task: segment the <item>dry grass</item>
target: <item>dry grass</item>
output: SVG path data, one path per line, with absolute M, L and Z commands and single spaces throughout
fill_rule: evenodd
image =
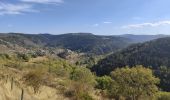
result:
M 24 87 L 24 86 L 20 80 L 22 76 L 23 72 L 21 72 L 15 69 L 11 68 L 1 68 L 0 72 L 0 76 L 2 76 L 0 82 L 0 100 L 20 100 L 21 96 L 22 88 L 24 89 L 24 100 L 69 100 L 61 94 L 60 95 L 57 89 L 46 86 L 42 86 L 41 85 L 40 90 L 39 92 L 35 94 L 33 88 L 29 87 Z M 13 88 L 11 91 L 11 88 L 12 76 L 14 80 L 13 84 Z
M 59 94 L 55 94 L 58 92 L 56 90 L 49 87 L 44 86 L 39 90 L 41 90 L 38 94 L 34 94 L 33 89 L 30 88 L 24 89 L 24 100 L 68 100 L 68 99 Z M 11 92 L 10 86 L 11 84 L 9 80 L 6 84 L 1 84 L 0 87 L 0 100 L 20 100 L 21 96 L 21 88 L 20 88 L 15 85 L 14 86 L 13 90 Z

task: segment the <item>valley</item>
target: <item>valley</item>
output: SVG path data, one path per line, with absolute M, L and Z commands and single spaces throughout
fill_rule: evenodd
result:
M 132 39 L 118 36 L 99 36 L 91 34 L 85 33 L 72 33 L 60 35 L 41 34 L 37 34 L 33 35 L 32 34 L 10 33 L 0 33 L 1 46 L 0 51 L 1 74 L 0 72 L 1 82 L 1 88 L 5 90 L 0 94 L 2 99 L 7 100 L 5 99 L 18 100 L 20 97 L 23 100 L 27 99 L 38 100 L 54 100 L 58 99 L 67 100 L 73 99 L 74 100 L 108 100 L 117 97 L 118 94 L 125 98 L 132 98 L 126 95 L 129 90 L 124 90 L 125 94 L 119 93 L 114 92 L 115 86 L 121 87 L 120 83 L 114 83 L 120 81 L 119 79 L 124 78 L 117 72 L 118 70 L 120 74 L 123 70 L 135 70 L 128 74 L 135 72 L 137 70 L 145 75 L 149 75 L 148 77 L 144 76 L 138 77 L 135 78 L 144 78 L 153 79 L 153 83 L 147 85 L 153 87 L 147 92 L 153 91 L 153 98 L 162 98 L 162 96 L 168 97 L 169 87 L 169 60 L 169 49 L 170 37 L 162 37 L 144 42 L 133 40 Z M 135 96 L 134 98 L 152 98 L 143 92 L 137 97 Z M 134 80 L 136 83 L 133 84 L 141 83 L 142 86 L 143 84 L 135 79 Z M 122 77 L 117 80 L 113 77 Z M 115 74 L 112 75 L 118 75 L 120 76 L 112 76 L 111 72 Z M 137 74 L 134 76 L 128 77 L 132 78 L 139 75 Z M 126 83 L 127 87 L 129 87 L 128 84 L 130 83 Z M 145 92 L 145 88 L 141 87 L 142 90 L 143 88 Z M 86 93 L 85 90 L 89 90 Z M 156 76 L 149 76 L 154 75 Z M 136 89 L 135 87 L 132 88 Z

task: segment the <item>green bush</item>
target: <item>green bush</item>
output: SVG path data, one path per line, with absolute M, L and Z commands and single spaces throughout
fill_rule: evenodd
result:
M 118 96 L 122 96 L 133 100 L 137 100 L 141 97 L 153 97 L 157 94 L 158 90 L 157 86 L 155 85 L 159 84 L 159 79 L 154 76 L 152 70 L 148 69 L 149 68 L 145 68 L 142 66 L 136 66 L 131 68 L 127 67 L 123 68 L 119 68 L 112 72 L 111 75 L 114 80 L 114 85 L 110 88 L 112 89 L 111 92 L 116 94 Z
M 29 61 L 31 57 L 29 56 L 31 55 L 20 53 L 18 53 L 17 56 L 20 60 L 23 60 L 27 62 Z
M 66 90 L 66 94 L 70 96 L 76 100 L 92 100 L 92 97 L 89 95 L 93 88 L 96 83 L 95 78 L 95 77 L 91 72 L 89 69 L 81 67 L 74 67 L 72 70 L 71 74 L 70 72 L 70 77 L 71 81 L 70 85 L 67 91 Z
M 95 82 L 95 77 L 89 69 L 82 67 L 74 67 L 73 70 L 70 75 L 70 79 L 76 81 L 83 83 L 85 83 L 91 85 L 95 85 L 96 81 Z
M 93 100 L 93 99 L 88 93 L 84 93 L 80 95 L 79 99 L 76 100 Z
M 104 90 L 106 90 L 110 88 L 113 81 L 111 78 L 112 77 L 107 76 L 103 76 L 101 77 L 97 77 L 96 79 L 97 83 L 96 88 Z
M 170 93 L 166 92 L 160 92 L 158 95 L 157 100 L 170 100 Z
M 9 55 L 7 54 L 0 54 L 0 58 L 5 59 L 11 59 Z

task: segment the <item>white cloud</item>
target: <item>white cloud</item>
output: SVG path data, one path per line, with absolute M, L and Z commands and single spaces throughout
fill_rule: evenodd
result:
M 106 24 L 111 24 L 113 22 L 109 21 L 106 21 L 102 23 Z
M 61 0 L 21 0 L 19 1 L 30 3 L 35 3 L 48 4 L 52 4 L 55 3 L 53 4 L 58 3 L 63 3 L 65 1 Z
M 150 27 L 156 27 L 164 25 L 170 25 L 170 21 L 158 21 L 160 22 L 149 23 L 135 24 L 128 25 L 124 26 L 121 27 L 123 28 L 137 28 Z
M 26 4 L 16 4 L 4 3 L 0 2 L 0 15 L 13 14 L 22 14 L 26 12 L 38 12 L 36 10 L 32 9 L 32 5 Z
M 98 25 L 100 24 L 94 24 L 91 26 L 96 27 L 100 26 Z
M 48 4 L 55 4 L 62 3 L 65 1 L 61 0 L 18 0 L 21 1 L 21 2 L 17 4 L 9 3 L 4 3 L 0 1 L 0 15 L 12 15 L 23 14 L 29 12 L 39 12 L 39 11 L 34 9 L 33 6 L 32 2 L 33 3 Z

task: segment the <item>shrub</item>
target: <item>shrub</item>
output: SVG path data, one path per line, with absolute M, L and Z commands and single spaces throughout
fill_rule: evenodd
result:
M 157 100 L 170 100 L 170 93 L 166 92 L 160 92 L 158 95 Z
M 91 72 L 89 69 L 83 67 L 79 67 L 78 69 L 78 67 L 74 67 L 73 70 L 70 75 L 70 79 L 76 81 L 80 82 L 81 83 L 85 83 L 91 85 L 95 85 L 96 81 L 95 82 L 95 77 Z
M 153 97 L 158 91 L 158 89 L 156 85 L 159 83 L 159 79 L 154 76 L 152 70 L 145 68 L 141 66 L 136 66 L 132 68 L 127 68 L 129 67 L 119 69 L 119 68 L 112 72 L 111 75 L 114 80 L 114 84 L 111 91 L 113 94 L 113 92 L 117 94 L 116 95 L 120 96 L 120 95 L 130 99 L 137 100 L 142 96 Z
M 27 73 L 27 74 L 23 76 L 23 80 L 26 85 L 29 86 L 33 87 L 34 91 L 34 93 L 37 93 L 38 92 L 40 87 L 43 83 L 44 81 L 43 82 L 44 76 L 44 72 L 40 70 L 33 70 L 35 71 L 31 71 Z
M 85 83 L 83 84 L 79 82 L 72 81 L 70 85 L 69 90 L 68 89 L 65 93 L 66 96 L 74 99 L 75 100 L 93 100 L 93 99 L 89 94 L 89 87 L 88 90 L 86 86 L 85 88 Z
M 0 54 L 0 58 L 5 59 L 11 59 L 9 55 L 7 54 Z
M 93 88 L 93 87 L 95 84 L 96 83 L 94 75 L 93 75 L 89 69 L 81 67 L 74 67 L 72 72 L 70 74 L 71 83 L 68 90 L 66 92 L 67 96 L 69 94 L 71 96 L 76 100 L 92 100 L 92 98 L 89 94 L 89 93 Z
M 97 77 L 96 79 L 97 83 L 96 88 L 104 90 L 108 90 L 110 88 L 113 81 L 111 78 L 112 77 L 107 76 L 103 76 L 101 77 Z
M 23 60 L 27 62 L 30 60 L 30 56 L 26 54 L 18 53 L 17 56 L 20 60 Z

